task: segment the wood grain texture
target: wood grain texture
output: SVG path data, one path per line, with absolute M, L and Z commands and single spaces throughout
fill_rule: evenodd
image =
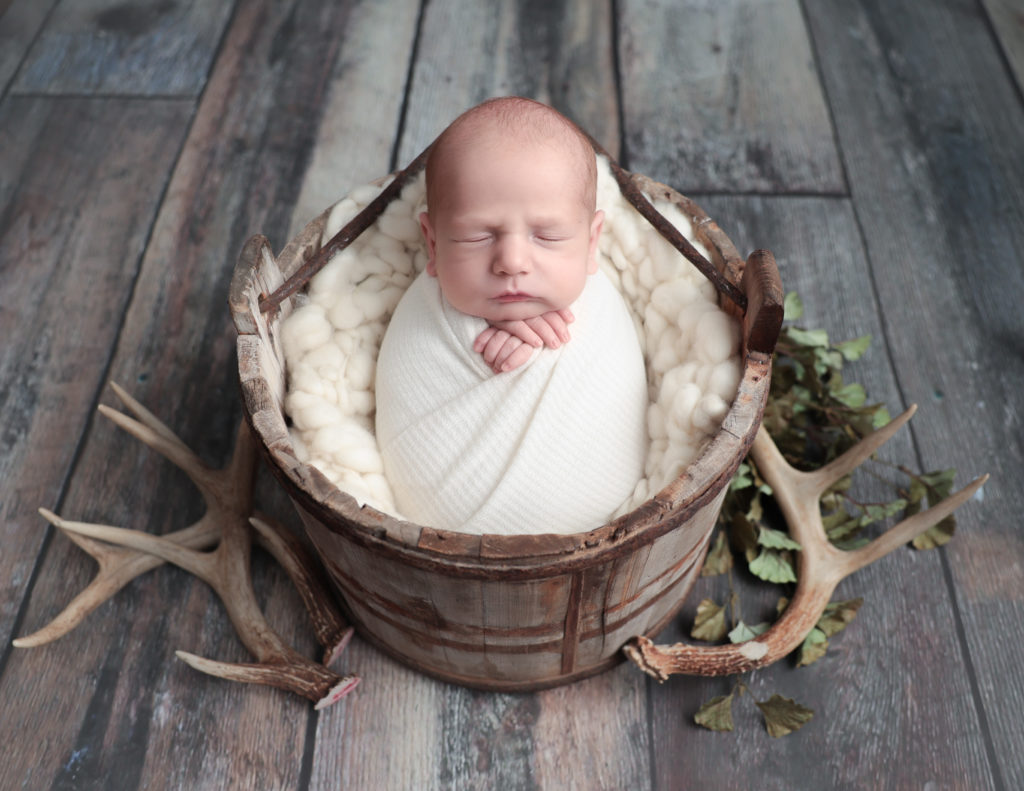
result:
M 239 416 L 233 357 L 234 339 L 225 303 L 233 261 L 245 238 L 257 227 L 282 240 L 314 136 L 316 119 L 335 55 L 332 30 L 342 25 L 349 6 L 333 3 L 248 4 L 237 13 L 161 207 L 111 366 L 111 377 L 125 383 L 205 458 L 216 464 L 227 455 Z M 17 784 L 30 774 L 60 785 L 191 787 L 290 787 L 299 776 L 309 710 L 303 701 L 275 690 L 245 687 L 201 676 L 172 658 L 174 647 L 235 662 L 246 658 L 218 605 L 200 583 L 167 570 L 147 577 L 93 616 L 86 628 L 54 646 L 14 655 L 5 673 L 3 688 L 11 723 L 24 722 L 18 748 L 27 757 L 20 770 L 8 763 L 4 769 Z M 196 518 L 195 494 L 183 477 L 106 425 L 98 424 L 89 436 L 62 511 L 71 517 L 106 521 L 164 532 Z M 82 580 L 90 563 L 65 542 L 55 540 L 24 621 L 32 628 L 68 598 L 69 579 Z M 302 609 L 282 574 L 264 564 L 256 565 L 257 589 L 265 596 L 272 624 L 308 655 L 315 655 L 308 625 L 293 616 Z M 310 47 L 282 47 L 276 33 L 289 26 L 319 33 Z M 103 182 L 116 187 L 113 172 L 134 179 L 147 165 L 111 167 Z M 66 306 L 107 320 L 96 298 Z M 256 727 L 209 728 L 211 722 L 259 723 Z M 43 754 L 27 746 L 41 742 L 54 747 Z M 138 113 L 151 112 L 152 102 L 139 102 Z M 50 695 L 49 709 L 32 705 Z M 110 196 L 108 204 L 124 208 L 120 199 Z M 77 691 L 67 691 L 66 675 Z
M 579 788 L 583 789 L 886 788 L 1012 789 L 1023 786 L 1020 541 L 1021 396 L 1022 106 L 1015 4 L 998 0 L 675 3 L 473 3 L 450 0 L 331 3 L 272 0 L 211 5 L 128 0 L 119 6 L 153 25 L 119 30 L 105 50 L 96 13 L 112 11 L 115 2 L 58 3 L 39 39 L 57 54 L 45 65 L 39 48 L 17 78 L 34 92 L 181 91 L 185 101 L 7 97 L 0 107 L 0 445 L 0 618 L 21 633 L 42 624 L 89 578 L 93 564 L 59 535 L 45 543 L 35 506 L 56 505 L 66 515 L 166 532 L 199 515 L 198 498 L 176 470 L 90 414 L 104 364 L 214 465 L 226 458 L 239 413 L 225 284 L 244 239 L 264 231 L 278 251 L 307 212 L 331 200 L 328 172 L 378 174 L 411 158 L 457 113 L 492 93 L 518 92 L 551 99 L 617 152 L 621 95 L 630 166 L 682 190 L 740 191 L 847 194 L 847 200 L 697 198 L 743 250 L 765 245 L 777 254 L 786 288 L 799 287 L 813 324 L 840 338 L 873 331 L 877 339 L 851 375 L 892 406 L 919 400 L 919 415 L 886 451 L 889 459 L 960 468 L 958 479 L 993 471 L 983 502 L 965 507 L 956 540 L 942 553 L 899 552 L 846 582 L 840 595 L 870 594 L 859 615 L 816 666 L 759 671 L 749 682 L 760 699 L 779 691 L 818 710 L 805 730 L 781 740 L 769 739 L 749 698 L 736 703 L 736 733 L 711 735 L 691 723 L 694 710 L 729 682 L 677 678 L 658 686 L 628 665 L 572 686 L 526 695 L 481 694 L 434 681 L 402 667 L 356 637 L 337 669 L 359 671 L 364 683 L 345 701 L 318 714 L 283 693 L 204 678 L 172 658 L 175 647 L 239 661 L 245 657 L 213 596 L 185 575 L 166 568 L 137 581 L 73 635 L 43 649 L 7 652 L 0 664 L 0 788 Z M 256 583 L 275 627 L 309 656 L 318 655 L 297 597 L 275 567 L 256 554 Z M 0 1 L 0 65 L 17 69 L 51 2 Z M 260 483 L 264 507 L 297 525 L 278 485 Z M 774 603 L 741 586 L 753 621 L 773 613 Z M 73 75 L 55 37 L 75 34 L 66 54 L 94 58 Z M 703 580 L 687 602 L 690 615 L 702 595 L 722 594 L 721 581 Z M 189 22 L 219 12 L 217 33 L 188 33 Z M 152 64 L 171 50 L 189 55 L 157 76 Z M 200 90 L 204 104 L 177 159 Z M 203 67 L 187 36 L 209 42 Z M 129 310 L 129 292 L 145 245 L 144 263 Z M 682 637 L 684 615 L 661 638 Z
M 1016 0 L 982 0 L 982 4 L 990 19 L 997 38 L 1005 54 L 1008 64 L 1012 71 L 1019 90 L 1024 90 L 1024 7 Z
M 155 102 L 145 108 L 114 99 L 97 102 L 7 98 L 0 107 L 0 167 L 5 175 L 0 187 L 0 276 L 3 280 L 0 319 L 0 407 L 4 416 L 0 462 L 0 529 L 4 551 L 0 555 L 0 634 L 6 651 L 47 530 L 35 509 L 59 503 L 80 435 L 91 418 L 91 412 L 140 264 L 140 258 L 175 154 L 185 133 L 191 108 L 180 102 Z M 113 136 L 121 142 L 115 149 L 107 145 Z
M 792 0 L 691 0 L 681 3 L 670 0 L 624 0 L 619 3 L 620 58 L 623 87 L 624 140 L 627 166 L 688 194 L 703 192 L 843 192 L 845 187 L 828 112 L 818 81 L 798 1 Z
M 0 3 L 0 98 L 4 95 L 9 84 L 20 65 L 25 55 L 52 9 L 59 0 L 18 0 L 3 8 Z
M 420 4 L 419 0 L 388 0 L 384 2 L 358 3 L 340 34 L 339 51 L 328 89 L 313 151 L 292 216 L 288 239 L 294 238 L 307 223 L 355 187 L 381 177 L 390 171 L 392 150 L 398 130 Z M 407 162 L 398 162 L 396 167 L 404 167 Z
M 992 787 L 982 729 L 975 712 L 951 606 L 951 597 L 938 552 L 917 553 L 903 549 L 843 581 L 834 598 L 866 597 L 857 619 L 833 641 L 828 656 L 812 666 L 797 669 L 787 660 L 750 676 L 753 695 L 761 701 L 778 692 L 816 710 L 816 718 L 800 732 L 779 740 L 770 739 L 749 696 L 732 704 L 742 739 L 708 733 L 687 722 L 705 701 L 730 689 L 726 680 L 673 679 L 653 691 L 651 700 L 659 787 L 671 787 L 671 779 L 690 767 L 700 788 L 737 788 L 757 776 L 764 788 L 860 788 L 899 789 L 917 787 L 932 779 L 963 789 Z M 826 329 L 835 342 L 871 333 L 875 339 L 865 359 L 851 367 L 848 380 L 864 383 L 871 401 L 887 403 L 894 414 L 901 408 L 899 389 L 886 349 L 855 216 L 847 200 L 803 198 L 719 198 L 700 201 L 738 245 L 765 246 L 775 251 L 785 289 L 799 292 L 807 309 L 799 326 Z M 722 603 L 728 594 L 723 578 L 703 579 L 688 601 L 686 615 L 661 642 L 684 638 L 698 600 L 708 595 Z M 775 592 L 744 585 L 741 592 L 747 623 L 774 618 Z M 893 478 L 882 466 L 875 465 L 859 474 L 857 495 L 867 502 L 891 499 L 891 489 L 872 481 L 872 474 Z M 915 466 L 917 454 L 905 429 L 880 452 L 883 460 Z M 922 695 L 920 690 L 943 687 L 944 695 Z M 732 751 L 732 760 L 723 759 L 723 751 Z M 941 734 L 957 733 L 955 741 Z
M 519 95 L 548 103 L 577 123 L 613 154 L 620 149 L 612 42 L 610 1 L 534 0 L 524 3 L 478 3 L 471 0 L 440 0 L 426 4 L 408 102 L 405 130 L 399 148 L 399 167 L 410 161 L 438 135 L 461 112 L 492 96 Z
M 81 0 L 73 3 L 60 3 L 26 57 L 13 86 L 14 92 L 60 94 L 95 94 L 196 96 L 202 88 L 232 7 L 230 0 L 207 0 L 203 2 L 185 3 L 174 0 L 151 0 L 127 3 L 116 0 Z
M 1019 256 L 1024 245 L 1024 167 L 1019 140 L 1024 118 L 1018 92 L 1003 69 L 984 20 L 973 4 L 949 1 L 923 8 L 911 3 L 855 3 L 828 12 L 807 8 L 817 46 L 837 53 L 823 69 L 886 328 L 886 339 L 904 398 L 923 405 L 912 431 L 924 466 L 956 466 L 963 480 L 986 471 L 992 474 L 983 502 L 960 517 L 961 537 L 948 548 L 948 572 L 957 590 L 954 613 L 966 633 L 971 676 L 984 724 L 990 735 L 994 776 L 1009 788 L 1024 786 L 1024 757 L 1015 746 L 1024 741 L 1024 724 L 1018 714 L 1024 699 L 1024 648 L 1015 633 L 1024 618 L 1024 588 L 1018 583 L 1024 548 L 1017 524 L 1024 497 L 1016 482 L 1024 456 L 1021 386 L 1024 381 L 1020 305 L 1024 298 Z

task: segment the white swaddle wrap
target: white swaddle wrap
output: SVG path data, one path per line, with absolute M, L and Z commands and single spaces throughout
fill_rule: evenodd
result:
M 537 350 L 526 364 L 510 372 L 495 375 L 471 346 L 488 322 L 456 311 L 442 297 L 436 278 L 419 274 L 397 307 L 383 341 L 376 369 L 376 434 L 386 473 L 401 515 L 422 525 L 475 533 L 510 534 L 583 531 L 601 526 L 632 493 L 643 473 L 648 444 L 645 428 L 648 396 L 643 358 L 633 322 L 618 291 L 601 271 L 591 276 L 573 308 L 572 339 L 560 348 Z

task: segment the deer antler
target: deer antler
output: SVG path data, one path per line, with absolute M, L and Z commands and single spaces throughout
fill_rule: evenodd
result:
M 694 646 L 680 643 L 670 646 L 659 646 L 643 636 L 623 648 L 629 658 L 646 672 L 661 681 L 676 673 L 710 676 L 737 674 L 765 666 L 783 657 L 798 647 L 820 618 L 835 588 L 841 580 L 906 543 L 940 521 L 973 496 L 989 477 L 984 475 L 928 510 L 914 515 L 896 525 L 867 545 L 857 550 L 843 551 L 832 545 L 826 536 L 820 512 L 819 499 L 829 487 L 856 468 L 888 440 L 916 412 L 916 404 L 885 426 L 864 438 L 844 454 L 813 473 L 796 470 L 786 462 L 762 425 L 750 451 L 763 478 L 771 487 L 793 537 L 801 545 L 797 590 L 782 617 L 766 633 L 741 644 L 720 646 Z
M 256 657 L 259 664 L 237 664 L 217 662 L 180 651 L 176 654 L 198 670 L 225 678 L 277 686 L 313 699 L 319 709 L 338 700 L 358 684 L 358 677 L 338 675 L 296 653 L 270 628 L 256 602 L 249 569 L 251 537 L 248 520 L 252 510 L 252 487 L 257 451 L 246 424 L 241 425 L 231 463 L 223 470 L 210 469 L 174 433 L 117 385 L 111 386 L 139 421 L 105 406 L 98 407 L 107 418 L 181 467 L 199 488 L 208 508 L 202 518 L 190 528 L 162 537 L 116 527 L 68 521 L 42 508 L 43 516 L 91 554 L 101 565 L 96 578 L 57 618 L 37 633 L 13 642 L 18 647 L 39 645 L 69 632 L 92 610 L 139 574 L 169 560 L 206 581 L 219 595 L 243 643 Z M 325 649 L 325 662 L 333 661 L 346 645 L 353 631 L 330 605 L 330 595 L 304 548 L 283 526 L 265 517 L 251 519 L 261 542 L 290 575 L 311 614 L 317 636 Z M 195 551 L 218 541 L 217 549 L 208 553 Z M 93 539 L 117 545 L 110 547 Z

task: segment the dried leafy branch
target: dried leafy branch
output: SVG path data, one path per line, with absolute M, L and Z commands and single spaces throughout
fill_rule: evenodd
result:
M 860 359 L 869 347 L 870 335 L 832 344 L 825 330 L 808 330 L 787 323 L 777 342 L 770 395 L 762 423 L 788 462 L 799 469 L 816 469 L 840 456 L 864 436 L 889 422 L 890 414 L 883 404 L 869 403 L 863 385 L 843 380 L 844 364 Z M 733 575 L 737 562 L 758 579 L 784 588 L 776 610 L 786 609 L 788 587 L 797 580 L 794 554 L 801 546 L 773 522 L 772 488 L 762 479 L 754 461 L 748 458 L 740 467 L 731 484 L 720 517 L 720 530 L 705 561 L 702 576 L 727 575 L 729 593 L 724 605 L 707 598 L 699 603 L 691 637 L 710 642 L 743 642 L 769 629 L 769 622 L 749 624 L 744 620 Z M 893 485 L 893 496 L 883 502 L 861 502 L 851 494 L 851 476 L 842 477 L 821 499 L 822 520 L 829 540 L 840 549 L 854 549 L 867 543 L 869 528 L 897 516 L 909 516 L 947 497 L 953 488 L 954 469 L 918 473 L 873 459 L 877 464 L 900 473 L 906 481 Z M 795 654 L 796 666 L 810 665 L 826 654 L 830 640 L 856 617 L 863 599 L 831 602 Z M 767 701 L 756 701 L 771 737 L 785 735 L 802 727 L 814 715 L 812 710 L 776 694 Z M 707 701 L 694 716 L 697 724 L 712 730 L 733 730 L 731 702 L 750 690 L 739 676 L 730 694 Z M 918 550 L 947 544 L 955 530 L 952 515 L 912 541 Z M 793 292 L 786 297 L 785 315 L 788 322 L 801 318 L 803 310 L 799 297 Z

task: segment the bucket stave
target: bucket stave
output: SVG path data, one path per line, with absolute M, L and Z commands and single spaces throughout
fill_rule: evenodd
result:
M 633 184 L 647 194 L 669 199 L 691 219 L 697 236 L 711 254 L 713 266 L 746 297 L 746 311 L 731 303 L 725 306 L 742 325 L 742 377 L 737 395 L 720 428 L 698 458 L 675 480 L 635 510 L 593 531 L 568 535 L 475 536 L 416 525 L 359 505 L 315 469 L 297 460 L 284 417 L 285 370 L 278 330 L 296 300 L 291 296 L 264 314 L 259 303 L 318 253 L 328 212 L 315 219 L 275 258 L 265 238 L 253 237 L 242 250 L 232 283 L 231 306 L 238 334 L 238 359 L 244 411 L 270 467 L 296 505 L 309 538 L 338 589 L 361 635 L 400 661 L 437 678 L 482 689 L 514 691 L 554 686 L 599 672 L 622 660 L 621 647 L 637 635 L 653 636 L 672 618 L 696 580 L 727 486 L 757 433 L 768 392 L 771 353 L 781 320 L 781 287 L 771 254 L 759 250 L 744 263 L 729 240 L 696 204 L 666 186 L 632 175 Z

